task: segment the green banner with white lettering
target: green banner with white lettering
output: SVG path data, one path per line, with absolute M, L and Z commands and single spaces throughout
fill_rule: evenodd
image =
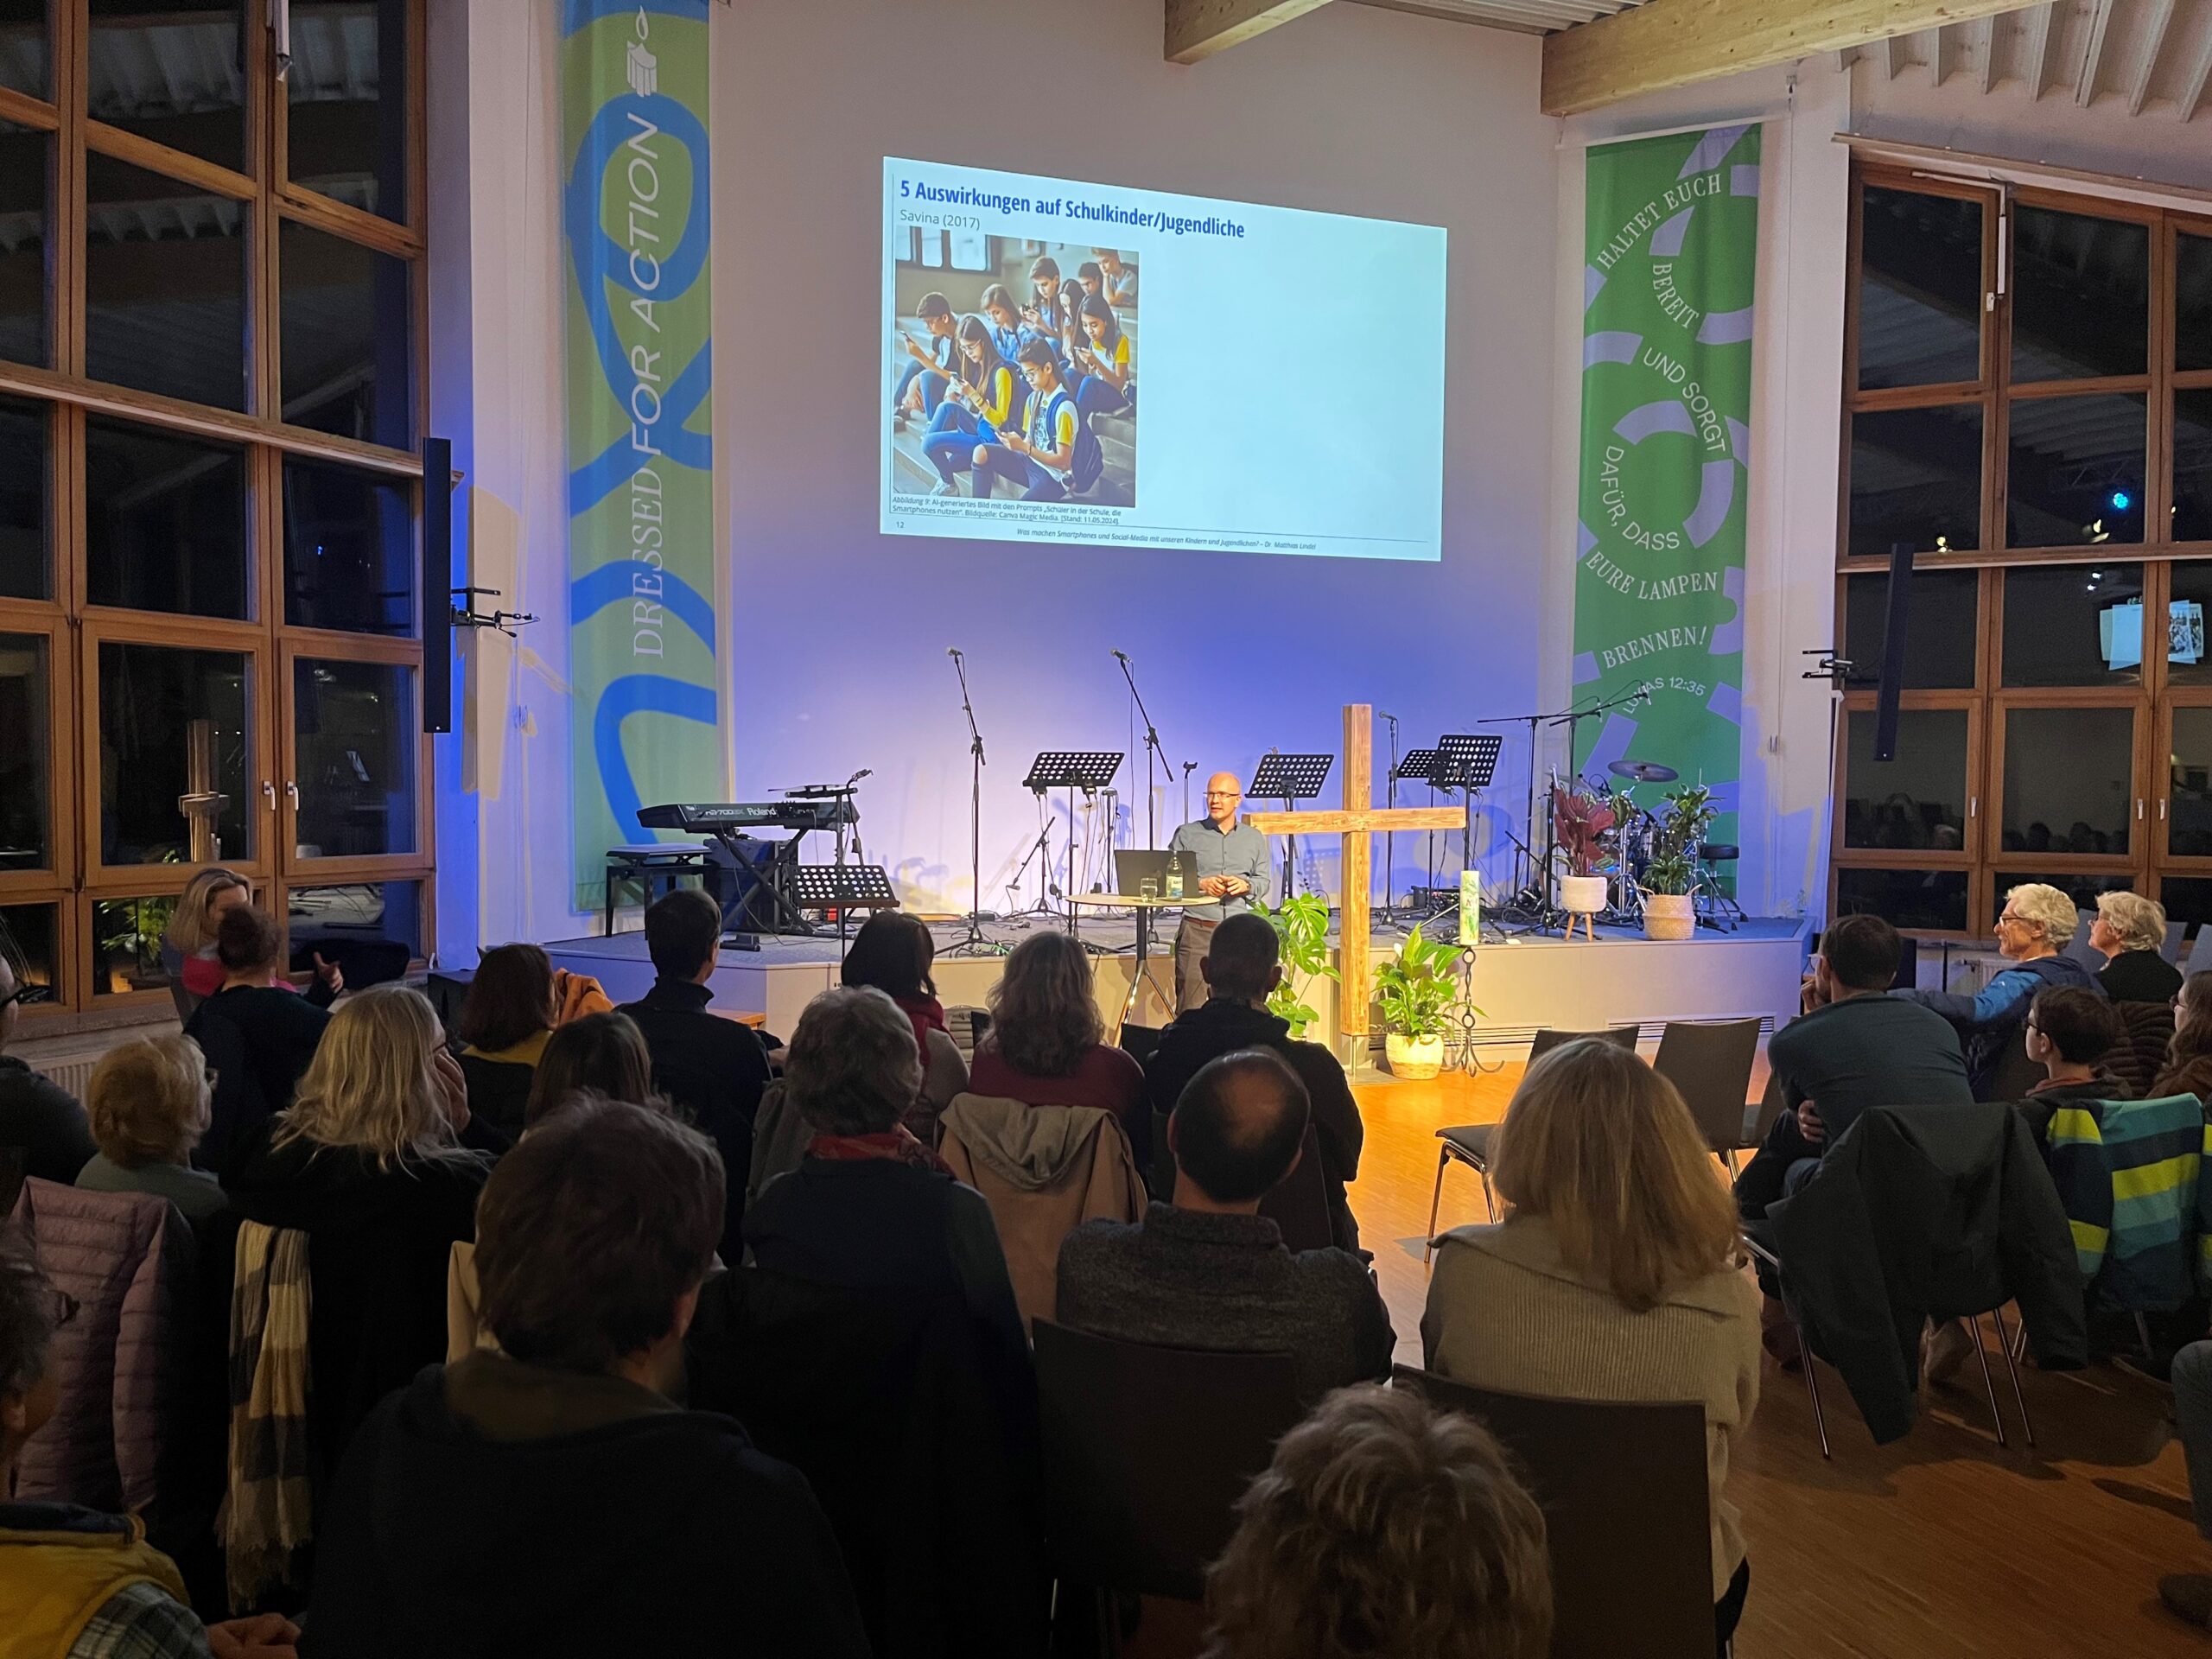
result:
M 1594 147 L 1587 153 L 1582 409 L 1573 684 L 1577 707 L 1618 706 L 1581 727 L 1575 766 L 1591 774 L 1624 760 L 1656 763 L 1712 788 L 1721 813 L 1710 839 L 1736 842 L 1754 291 L 1761 130 L 1745 124 Z M 1637 791 L 1647 808 L 1681 784 L 1657 784 Z
M 721 798 L 727 774 L 717 662 L 717 564 L 713 531 L 711 408 L 708 0 L 563 0 L 563 229 L 568 274 L 565 335 L 575 903 L 582 911 L 599 908 L 607 848 L 652 839 L 637 821 L 641 804 Z

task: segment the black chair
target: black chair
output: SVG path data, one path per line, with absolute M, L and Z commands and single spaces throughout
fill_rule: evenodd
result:
M 1293 1252 L 1328 1248 L 1335 1243 L 1326 1182 L 1316 1134 L 1310 1122 L 1304 1133 L 1299 1161 L 1290 1176 L 1263 1198 L 1258 1213 L 1277 1223 L 1285 1246 Z
M 1667 1021 L 1652 1066 L 1681 1094 L 1710 1148 L 1726 1161 L 1732 1175 L 1736 1173 L 1736 1152 L 1743 1146 L 1750 1079 L 1756 1062 L 1761 1020 L 1751 1019 L 1713 1022 Z
M 1498 1218 L 1488 1178 L 1490 1151 L 1496 1124 L 1451 1126 L 1435 1131 L 1441 1142 L 1428 1230 L 1430 1244 L 1425 1245 L 1423 1260 L 1427 1261 L 1434 1239 L 1444 1173 L 1450 1162 L 1458 1161 L 1476 1171 L 1481 1179 L 1487 1214 L 1493 1223 Z M 1585 1039 L 1611 1042 L 1633 1052 L 1641 1027 L 1630 1025 L 1587 1032 L 1541 1029 L 1535 1033 L 1529 1053 L 1530 1063 L 1565 1043 Z
M 1088 1585 L 1099 1592 L 1131 1592 L 1193 1601 L 1202 1599 L 1206 1566 L 1220 1555 L 1235 1528 L 1234 1506 L 1253 1478 L 1268 1466 L 1276 1440 L 1305 1416 L 1290 1355 L 1201 1352 L 1122 1342 L 1079 1332 L 1040 1318 L 1033 1327 L 1042 1427 L 1046 1539 L 1054 1571 L 1062 1582 Z M 1109 1647 L 1118 1644 L 1118 1619 L 1104 1618 Z
M 1711 1659 L 1716 1643 L 1704 1410 L 1699 1403 L 1626 1403 L 1553 1400 L 1477 1388 L 1402 1365 L 1394 1372 L 1394 1386 L 1411 1387 L 1438 1406 L 1481 1420 L 1514 1457 L 1525 1482 L 1546 1514 L 1554 1610 L 1552 1659 Z

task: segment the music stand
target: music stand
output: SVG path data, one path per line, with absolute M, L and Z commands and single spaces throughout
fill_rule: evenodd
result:
M 851 864 L 844 865 L 794 866 L 791 872 L 794 902 L 800 910 L 868 910 L 899 907 L 900 902 L 884 868 L 876 865 Z
M 1328 753 L 1271 753 L 1262 759 L 1247 792 L 1256 798 L 1280 800 L 1286 813 L 1293 810 L 1294 801 L 1318 798 L 1336 757 Z M 1295 891 L 1295 834 L 1287 832 L 1284 898 L 1287 901 Z
M 1088 796 L 1109 785 L 1125 756 L 1122 752 L 1087 751 L 1039 751 L 1035 757 L 1022 785 L 1040 796 L 1051 788 L 1066 791 L 1069 817 L 1068 867 L 1065 893 L 1076 892 L 1074 792 L 1080 788 Z M 1074 912 L 1071 906 L 1067 918 L 1072 924 Z
M 1460 791 L 1468 812 L 1462 826 L 1462 869 L 1472 869 L 1471 844 L 1472 795 L 1485 791 L 1492 782 L 1502 747 L 1502 737 L 1497 734 L 1447 734 L 1439 737 L 1437 762 L 1432 775 L 1435 785 L 1447 791 Z M 1457 909 L 1457 898 L 1446 911 Z
M 1395 780 L 1422 781 L 1429 785 L 1430 804 L 1434 805 L 1436 790 L 1435 772 L 1440 752 L 1435 747 L 1412 749 L 1402 759 L 1394 771 L 1391 804 L 1395 807 Z M 1435 830 L 1427 831 L 1428 847 L 1425 871 L 1429 887 L 1435 886 Z M 1386 849 L 1395 837 L 1386 836 Z M 1390 889 L 1386 877 L 1386 893 Z

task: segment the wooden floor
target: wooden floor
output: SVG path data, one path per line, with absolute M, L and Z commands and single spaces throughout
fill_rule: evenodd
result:
M 2190 1523 L 2182 1452 L 2170 1433 L 2170 1395 L 2133 1374 L 2103 1364 L 2080 1374 L 2023 1373 L 2039 1446 L 2023 1447 L 2001 1368 L 1997 1377 L 2013 1445 L 1997 1448 L 1975 1366 L 1973 1389 L 1929 1389 L 1920 1424 L 1899 1444 L 1876 1448 L 1833 1371 L 1821 1374 L 1834 1461 L 1822 1462 L 1802 1381 L 1768 1366 L 1756 1420 L 1737 1446 L 1730 1491 L 1743 1511 L 1754 1577 L 1737 1649 L 1746 1659 L 1875 1656 L 1936 1659 L 2030 1655 L 2035 1659 L 2147 1659 L 2212 1654 L 2212 1636 L 2172 1619 L 2157 1602 L 2157 1578 L 2171 1571 L 2212 1572 L 2212 1550 Z M 1516 1064 L 1491 1077 L 1450 1074 L 1433 1083 L 1364 1081 L 1356 1086 L 1366 1123 L 1366 1149 L 1351 1200 L 1376 1264 L 1405 1363 L 1421 1363 L 1419 1322 L 1427 1287 L 1421 1251 L 1435 1179 L 1438 1127 L 1499 1118 L 1521 1069 Z M 1480 1187 L 1474 1173 L 1456 1165 L 1446 1176 L 1440 1229 L 1484 1218 Z

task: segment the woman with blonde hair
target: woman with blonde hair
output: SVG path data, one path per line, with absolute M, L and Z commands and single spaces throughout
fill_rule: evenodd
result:
M 226 975 L 216 957 L 216 931 L 223 913 L 232 906 L 251 902 L 247 880 L 225 867 L 210 865 L 195 871 L 177 900 L 164 939 L 160 958 L 172 979 L 172 992 L 181 1020 L 188 1020 L 200 1001 L 221 988 Z
M 1007 956 L 1002 976 L 989 992 L 992 1026 L 976 1049 L 968 1085 L 970 1093 L 1019 1100 L 1027 1104 L 1098 1108 L 1113 1113 L 1128 1137 L 1139 1168 L 1147 1167 L 1151 1152 L 1151 1115 L 1142 1069 L 1131 1055 L 1105 1043 L 1090 959 L 1078 942 L 1057 931 L 1031 934 Z
M 445 1354 L 445 1273 L 451 1244 L 473 1238 L 475 1201 L 505 1138 L 471 1116 L 466 1086 L 431 1004 L 413 988 L 387 983 L 358 993 L 336 1009 L 291 1107 L 256 1128 L 240 1144 L 224 1179 L 234 1206 L 245 1219 L 308 1235 L 312 1314 L 309 1341 L 314 1467 L 319 1485 L 333 1470 L 349 1437 L 379 1398 Z
M 86 1103 L 92 1133 L 100 1150 L 79 1172 L 75 1185 L 84 1190 L 149 1193 L 169 1200 L 194 1224 L 228 1207 L 228 1199 L 213 1174 L 190 1167 L 191 1153 L 209 1125 L 213 1077 L 199 1045 L 188 1037 L 177 1036 L 124 1041 L 102 1057 L 90 1077 Z
M 1695 1401 L 1705 1408 L 1718 1642 L 1725 1648 L 1741 1611 L 1750 1578 L 1738 1513 L 1723 1497 L 1731 1442 L 1747 1427 L 1759 1394 L 1759 1298 L 1738 1263 L 1738 1217 L 1725 1179 L 1675 1087 L 1637 1057 L 1608 1043 L 1583 1039 L 1561 1046 L 1531 1065 L 1492 1144 L 1491 1185 L 1511 1208 L 1502 1224 L 1458 1228 L 1443 1237 L 1421 1325 L 1427 1367 L 1440 1375 L 1484 1388 L 1559 1398 L 1620 1402 Z
M 2168 925 L 2165 911 L 2158 903 L 2131 891 L 2100 892 L 2088 943 L 2107 960 L 2096 976 L 2109 997 L 2116 1002 L 2141 1002 L 2168 1006 L 2181 989 L 2183 976 L 2164 955 Z

